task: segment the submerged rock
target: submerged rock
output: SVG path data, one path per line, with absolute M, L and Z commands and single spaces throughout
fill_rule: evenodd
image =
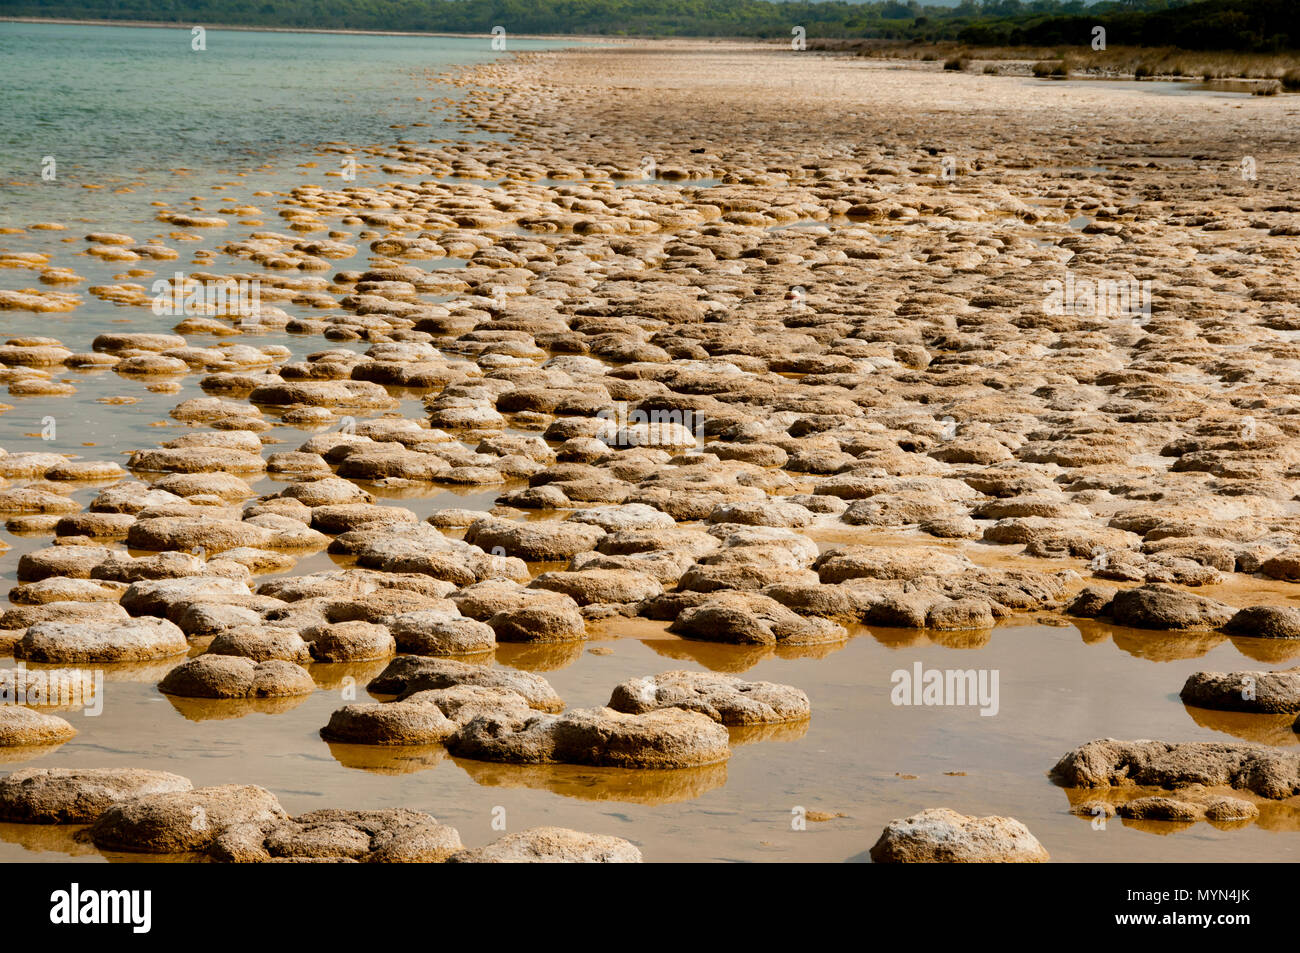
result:
M 659 595 L 663 591 L 661 585 L 649 575 L 624 569 L 603 569 L 593 568 L 580 571 L 550 572 L 541 574 L 530 583 L 530 588 L 562 593 L 571 597 L 580 607 L 596 603 L 633 603 Z
M 495 613 L 486 621 L 499 642 L 547 643 L 582 641 L 587 637 L 584 617 L 575 605 L 528 605 Z
M 1259 816 L 1259 808 L 1251 802 L 1236 798 L 1222 796 L 1208 797 L 1182 797 L 1148 796 L 1121 802 L 1115 810 L 1123 818 L 1137 820 L 1153 820 L 1184 823 L 1207 820 L 1223 823 L 1247 821 Z
M 396 645 L 393 637 L 386 626 L 363 621 L 347 621 L 334 624 L 313 626 L 303 630 L 301 636 L 308 643 L 312 657 L 319 662 L 345 662 L 387 658 L 396 654 Z
M 207 654 L 214 655 L 240 656 L 258 662 L 279 659 L 302 664 L 313 661 L 309 647 L 294 628 L 281 628 L 263 624 L 227 628 L 218 633 L 208 645 Z
M 449 688 L 417 690 L 403 695 L 399 700 L 386 703 L 349 705 L 335 711 L 321 735 L 327 741 L 372 745 L 427 745 L 442 742 L 479 715 L 525 719 L 533 712 L 526 698 L 513 690 L 470 685 L 460 685 Z

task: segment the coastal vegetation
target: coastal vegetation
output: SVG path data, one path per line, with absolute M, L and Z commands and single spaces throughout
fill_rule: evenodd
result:
M 485 33 L 499 24 L 511 32 L 611 36 L 653 35 L 788 38 L 795 25 L 805 28 L 809 40 L 887 41 L 905 44 L 959 43 L 971 46 L 1089 46 L 1095 26 L 1103 26 L 1112 43 L 1130 46 L 1269 53 L 1300 47 L 1300 7 L 1285 0 L 1113 0 L 1089 5 L 1082 0 L 964 0 L 952 7 L 891 0 L 871 2 L 773 2 L 769 0 L 359 0 L 97 0 L 0 0 L 0 16 L 197 23 L 288 28 L 469 33 Z

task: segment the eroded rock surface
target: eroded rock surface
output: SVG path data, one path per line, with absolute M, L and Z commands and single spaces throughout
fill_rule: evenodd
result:
M 1023 824 L 1013 818 L 996 816 L 982 817 L 965 816 L 946 808 L 932 808 L 888 824 L 869 852 L 874 863 L 1037 863 L 1049 860 L 1048 853 Z
M 555 827 L 541 827 L 510 834 L 484 847 L 465 850 L 453 855 L 447 860 L 452 863 L 639 863 L 643 859 L 639 849 L 626 840 L 612 836 L 591 834 Z
M 766 682 L 748 682 L 735 677 L 716 673 L 675 671 L 628 680 L 615 687 L 608 706 L 614 710 L 634 714 L 665 708 L 678 708 L 703 714 L 727 726 L 766 724 L 804 720 L 810 716 L 811 707 L 806 695 L 794 687 Z
M 1275 800 L 1288 798 L 1300 793 L 1300 754 L 1255 745 L 1214 743 L 1170 743 L 1158 741 L 1123 741 L 1103 739 L 1085 744 L 1065 754 L 1052 769 L 1051 775 L 1058 784 L 1069 787 L 1099 787 L 1141 785 L 1175 789 L 1191 785 L 1224 786 L 1251 792 L 1261 797 Z

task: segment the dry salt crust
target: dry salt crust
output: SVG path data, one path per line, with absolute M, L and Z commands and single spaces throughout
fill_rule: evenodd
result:
M 1300 613 L 1285 604 L 1300 576 L 1297 253 L 1300 218 L 1293 99 L 1185 99 L 1050 85 L 722 43 L 525 54 L 455 74 L 464 122 L 509 140 L 369 149 L 385 184 L 332 189 L 301 185 L 278 205 L 284 225 L 241 235 L 212 215 L 159 212 L 162 222 L 216 233 L 219 253 L 262 287 L 260 311 L 241 315 L 217 303 L 165 334 L 112 331 L 89 343 L 14 337 L 0 346 L 4 383 L 27 400 L 76 390 L 54 378 L 63 367 L 105 366 L 164 392 L 196 374 L 207 397 L 182 401 L 171 415 L 192 430 L 117 464 L 50 453 L 0 453 L 0 511 L 59 543 L 22 556 L 0 643 L 47 663 L 160 661 L 163 692 L 230 706 L 312 690 L 305 664 L 394 660 L 372 687 L 397 699 L 340 709 L 322 734 L 372 746 L 446 742 L 468 759 L 685 769 L 726 760 L 728 726 L 806 719 L 810 704 L 799 688 L 672 671 L 617 686 L 609 709 L 568 709 L 544 680 L 483 665 L 496 643 L 582 644 L 590 622 L 644 616 L 689 639 L 746 645 L 829 646 L 856 624 L 981 631 L 1022 612 L 1060 611 L 1152 629 L 1300 639 Z M 98 842 L 123 850 L 211 850 L 223 859 L 447 859 L 460 842 L 427 815 L 287 817 L 265 790 L 234 787 L 168 794 L 96 822 Z M 970 835 L 959 860 L 1043 859 L 1045 851 L 1016 821 L 938 813 L 897 820 L 882 838 L 894 860 L 954 859 L 932 844 L 991 820 L 1025 842 Z M 200 797 L 230 814 L 229 832 L 146 844 L 134 832 Z M 426 520 L 371 493 L 442 486 L 498 493 L 493 513 L 445 509 Z M 1150 314 L 1052 308 L 1053 292 L 1130 281 L 1150 289 Z M 583 836 L 561 831 L 475 855 L 584 859 Z M 89 253 L 108 260 L 169 259 L 176 251 L 114 233 L 89 234 Z M 66 312 L 84 302 L 81 292 L 26 287 L 0 293 L 0 308 Z M 52 285 L 77 277 L 47 255 L 4 254 L 0 265 Z M 256 341 L 265 327 L 323 338 L 305 360 Z M 101 299 L 147 308 L 147 287 L 127 282 L 84 289 Z M 261 436 L 276 420 L 314 432 L 297 445 L 266 447 Z M 295 577 L 297 559 L 326 550 L 342 568 Z M 1291 678 L 1269 681 L 1269 711 L 1294 711 Z M 260 499 L 247 482 L 267 473 L 299 482 Z M 1177 818 L 1182 808 L 1152 798 L 1128 815 Z M 60 742 L 12 719 L 15 744 Z M 368 267 L 340 272 L 333 263 L 369 245 Z M 637 859 L 633 846 L 595 845 L 599 859 Z M 192 347 L 186 333 L 232 337 L 230 347 Z M 398 395 L 424 399 L 423 417 L 401 416 Z M 319 317 L 292 317 L 276 301 L 321 308 Z M 104 486 L 84 510 L 72 489 Z M 602 732 L 617 737 L 617 751 L 589 747 Z M 1232 814 L 1197 800 L 1194 818 Z M 208 652 L 177 669 L 186 646 Z M 1210 681 L 1198 699 L 1228 691 Z

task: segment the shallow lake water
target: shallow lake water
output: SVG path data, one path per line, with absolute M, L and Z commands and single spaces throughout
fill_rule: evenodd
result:
M 195 50 L 191 27 L 159 28 L 0 22 L 0 95 L 5 103 L 5 122 L 0 125 L 0 224 L 74 217 L 150 222 L 148 201 L 193 195 L 235 175 L 256 174 L 256 189 L 270 189 L 306 182 L 325 184 L 324 171 L 340 169 L 340 155 L 314 169 L 301 167 L 322 144 L 336 142 L 358 147 L 395 141 L 468 138 L 461 122 L 440 112 L 438 99 L 460 100 L 460 90 L 431 82 L 449 70 L 506 56 L 512 51 L 573 45 L 507 37 L 507 51 L 492 50 L 490 37 L 461 38 L 293 33 L 206 29 L 203 50 Z M 55 160 L 53 180 L 41 177 L 47 155 Z
M 275 792 L 287 809 L 405 807 L 425 810 L 459 830 L 466 845 L 481 845 L 500 835 L 491 825 L 502 809 L 509 830 L 551 824 L 626 837 L 652 861 L 862 860 L 886 822 L 940 804 L 971 814 L 1009 814 L 1025 822 L 1058 861 L 1294 860 L 1300 857 L 1300 807 L 1262 803 L 1261 819 L 1238 829 L 1110 819 L 1103 830 L 1069 812 L 1069 796 L 1046 777 L 1056 758 L 1081 741 L 1104 737 L 1224 741 L 1239 736 L 1293 746 L 1297 738 L 1262 719 L 1188 710 L 1176 698 L 1183 679 L 1194 670 L 1242 668 L 1251 641 L 1177 636 L 1087 624 L 1083 627 L 1021 624 L 933 639 L 911 630 L 861 629 L 844 646 L 811 651 L 740 648 L 682 641 L 639 619 L 598 628 L 587 645 L 540 648 L 500 647 L 496 663 L 543 673 L 572 708 L 604 704 L 613 686 L 625 678 L 677 668 L 708 669 L 801 686 L 812 700 L 813 719 L 767 739 L 739 736 L 727 764 L 685 771 L 654 772 L 496 765 L 453 759 L 439 747 L 384 750 L 324 743 L 316 733 L 341 702 L 343 678 L 351 676 L 363 701 L 365 681 L 384 665 L 312 666 L 320 690 L 269 715 L 235 703 L 174 703 L 152 687 L 158 672 L 127 673 L 106 684 L 106 705 L 98 717 L 64 713 L 82 733 L 35 764 L 43 766 L 150 766 L 187 775 L 197 784 L 257 783 Z M 977 708 L 896 706 L 891 700 L 894 671 L 927 668 L 997 671 L 999 712 L 983 717 Z M 0 860 L 101 860 L 103 856 L 62 829 L 0 823 Z M 797 808 L 846 815 L 793 829 Z M 154 860 L 134 855 L 111 855 L 110 861 Z

